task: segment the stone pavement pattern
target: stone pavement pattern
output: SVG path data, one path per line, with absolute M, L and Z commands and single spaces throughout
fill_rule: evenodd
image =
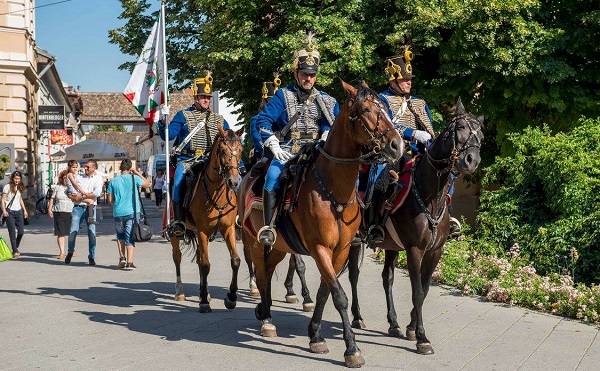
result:
M 188 302 L 173 301 L 175 274 L 170 245 L 157 235 L 148 243 L 139 243 L 134 260 L 139 269 L 132 271 L 116 270 L 117 256 L 112 219 L 103 219 L 98 227 L 97 267 L 87 265 L 87 237 L 83 226 L 77 241 L 77 255 L 69 266 L 56 259 L 57 248 L 50 218 L 42 216 L 28 227 L 22 243 L 20 259 L 0 263 L 0 370 L 18 369 L 71 370 L 261 370 L 342 370 L 344 349 L 339 316 L 329 299 L 324 315 L 323 332 L 330 349 L 329 354 L 313 354 L 308 351 L 307 325 L 311 314 L 302 312 L 301 304 L 285 304 L 283 282 L 288 263 L 279 266 L 273 285 L 273 317 L 279 338 L 261 338 L 260 324 L 253 315 L 257 299 L 248 296 L 247 267 L 243 264 L 240 270 L 238 307 L 228 311 L 222 302 L 230 282 L 230 262 L 225 244 L 219 238 L 210 246 L 211 270 L 209 281 L 213 313 L 198 314 L 198 268 L 189 255 L 183 260 L 182 273 Z M 384 298 L 380 274 L 382 265 L 365 257 L 360 282 L 361 306 L 367 329 L 355 331 L 358 344 L 366 360 L 366 370 L 598 370 L 600 362 L 600 339 L 595 326 L 518 308 L 511 308 L 460 295 L 457 291 L 433 285 L 424 307 L 426 331 L 435 351 L 433 356 L 416 355 L 414 342 L 388 337 Z M 395 299 L 400 322 L 403 327 L 409 322 L 410 286 L 406 272 L 400 271 L 396 274 Z M 306 258 L 309 287 L 314 300 L 319 280 L 315 265 L 310 258 Z M 159 230 L 160 212 L 145 199 L 155 231 Z M 345 291 L 350 292 L 346 273 L 341 278 Z M 8 241 L 7 231 L 3 229 L 0 234 Z M 301 291 L 296 277 L 296 292 Z

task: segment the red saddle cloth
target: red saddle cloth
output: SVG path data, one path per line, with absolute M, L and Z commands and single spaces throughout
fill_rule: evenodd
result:
M 416 159 L 421 156 L 416 156 L 416 157 L 408 161 L 405 165 L 399 177 L 399 182 L 402 182 L 405 186 L 400 192 L 393 204 L 390 214 L 394 214 L 402 205 L 405 200 L 412 185 L 412 179 L 413 173 L 412 169 L 416 164 Z
M 243 218 L 243 223 L 256 238 L 257 232 L 252 226 L 248 217 L 252 209 L 256 209 L 263 210 L 263 201 L 262 194 L 257 195 L 252 192 L 248 192 L 246 196 L 245 203 L 245 212 Z M 288 187 L 286 191 L 284 200 L 285 204 L 284 208 L 288 209 L 291 202 L 291 187 Z M 251 189 L 252 187 L 251 183 L 248 188 Z M 256 179 L 252 181 L 253 184 L 256 180 Z

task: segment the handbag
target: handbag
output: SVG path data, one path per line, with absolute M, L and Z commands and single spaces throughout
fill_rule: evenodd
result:
M 0 237 L 0 262 L 12 259 L 13 256 L 12 251 L 2 237 Z
M 6 222 L 8 217 L 5 217 L 3 212 L 0 216 L 0 224 L 2 227 L 6 227 Z M 14 200 L 16 196 L 16 194 L 15 194 L 6 207 L 7 212 L 8 211 L 13 203 Z
M 28 225 L 30 224 L 30 220 L 28 215 L 27 217 L 24 217 L 24 225 Z
M 144 242 L 149 241 L 152 237 L 153 233 L 151 225 L 149 225 L 146 218 L 144 209 L 140 194 L 136 189 L 134 176 L 132 173 L 133 190 L 133 194 L 134 220 L 132 234 L 134 242 Z M 136 192 L 137 192 L 137 198 L 139 199 L 141 208 L 141 216 L 139 222 L 136 217 L 137 213 L 136 204 Z

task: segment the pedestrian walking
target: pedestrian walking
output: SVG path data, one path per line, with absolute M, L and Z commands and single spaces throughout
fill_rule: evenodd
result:
M 29 217 L 23 201 L 22 196 L 25 190 L 25 186 L 22 182 L 22 174 L 18 171 L 14 171 L 10 177 L 10 182 L 4 186 L 2 194 L 1 205 L 4 218 L 5 217 L 13 254 L 13 258 L 19 258 L 20 256 L 19 248 L 21 240 L 24 234 L 24 218 Z
M 140 199 L 138 195 L 140 186 L 144 188 L 148 187 L 152 184 L 145 178 L 140 170 L 132 170 L 132 162 L 128 159 L 124 159 L 120 165 L 121 175 L 111 180 L 107 189 L 108 199 L 113 206 L 113 215 L 118 245 L 119 258 L 118 269 L 132 270 L 136 268 L 133 261 L 135 242 L 133 239 L 133 225 L 135 220 L 139 221 L 141 208 Z M 134 202 L 136 203 L 135 209 L 139 211 L 134 214 Z
M 97 198 L 101 196 L 103 183 L 101 175 L 97 173 L 97 162 L 94 160 L 89 160 L 84 166 L 85 174 L 76 177 L 77 182 L 83 190 L 83 194 L 69 194 L 69 197 L 74 203 L 68 241 L 68 252 L 65 258 L 65 263 L 70 264 L 75 248 L 76 238 L 82 222 L 86 220 L 88 232 L 88 244 L 89 252 L 88 259 L 90 267 L 96 265 L 95 259 L 96 241 L 96 224 L 91 222 L 89 218 L 89 209 L 84 199 L 92 199 L 95 207 L 97 203 Z M 94 207 L 91 212 L 95 220 L 96 209 Z
M 153 187 L 152 187 L 155 194 L 155 199 L 157 208 L 160 208 L 162 203 L 163 197 L 163 185 L 165 182 L 165 177 L 164 172 L 162 169 L 158 170 L 156 175 L 153 180 Z
M 68 172 L 66 180 L 67 184 L 67 190 L 68 194 L 78 194 L 83 195 L 84 191 L 79 184 L 76 179 L 78 166 L 79 166 L 76 160 L 70 160 L 68 163 Z M 89 223 L 96 223 L 93 210 L 95 206 L 95 200 L 83 198 L 82 202 L 85 202 L 88 208 L 88 217 Z
M 57 236 L 57 242 L 59 250 L 59 254 L 57 258 L 61 260 L 65 259 L 65 242 L 70 230 L 72 215 L 74 205 L 67 192 L 67 177 L 69 173 L 69 170 L 64 170 L 59 174 L 58 183 L 55 187 L 53 195 L 48 204 L 48 216 L 54 220 L 54 235 Z

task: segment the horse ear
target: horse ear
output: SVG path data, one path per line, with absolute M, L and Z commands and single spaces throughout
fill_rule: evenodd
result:
M 226 137 L 226 133 L 224 129 L 223 128 L 222 124 L 218 124 L 217 127 L 219 132 L 221 136 Z
M 342 85 L 344 89 L 348 94 L 351 98 L 352 98 L 356 97 L 357 93 L 357 89 L 351 85 L 342 80 L 341 81 Z
M 455 105 L 453 108 L 453 111 L 455 115 L 460 115 L 465 114 L 465 110 L 460 96 L 459 96 Z
M 244 133 L 245 129 L 245 128 L 243 125 L 241 128 L 236 131 L 235 130 L 235 134 L 238 138 L 239 137 Z
M 369 89 L 369 87 L 367 83 L 363 80 L 361 80 L 360 83 L 361 86 L 367 89 Z

